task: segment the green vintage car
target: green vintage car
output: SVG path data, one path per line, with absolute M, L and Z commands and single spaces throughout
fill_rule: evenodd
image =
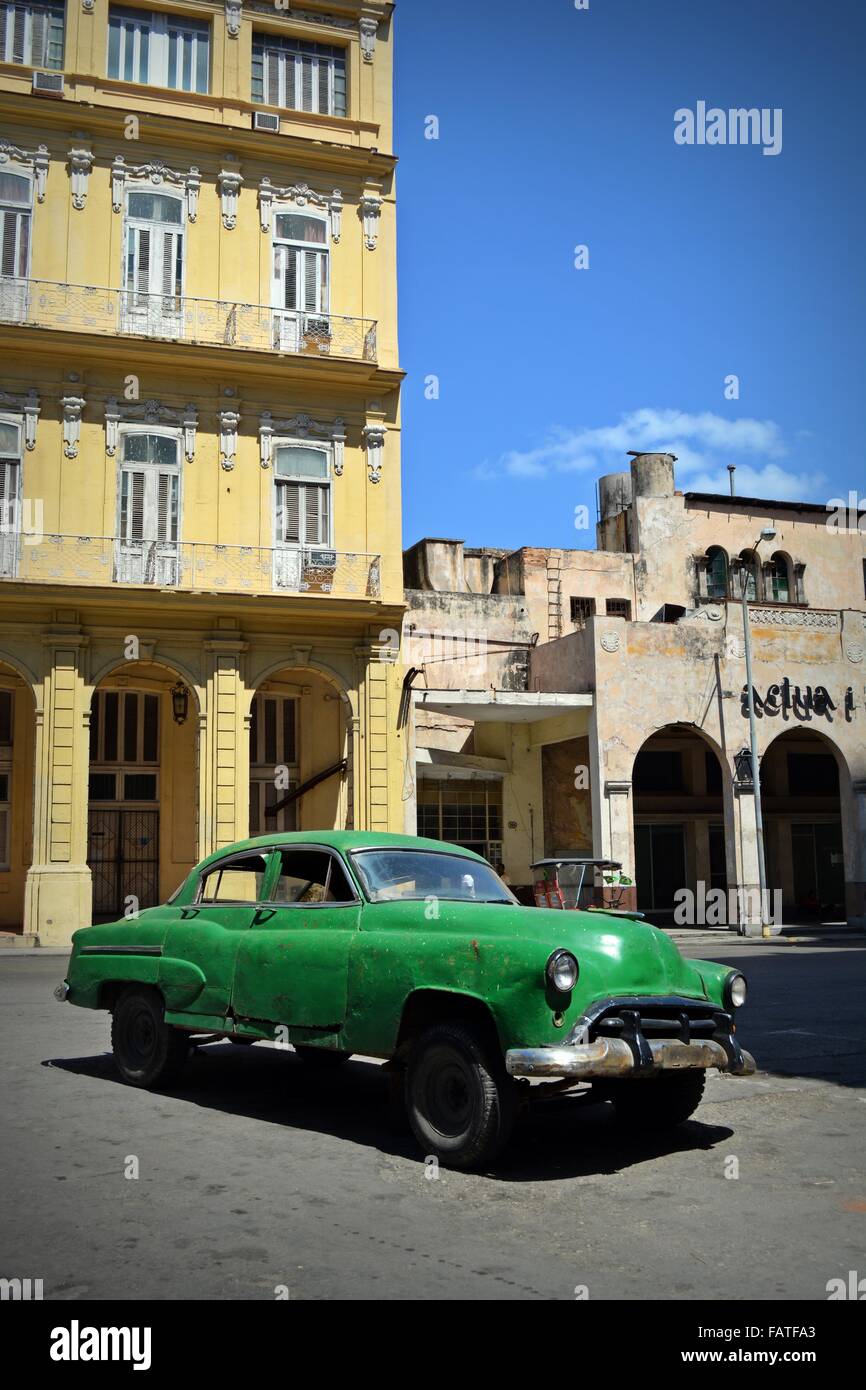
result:
M 356 1053 L 387 1060 L 422 1152 L 459 1169 L 487 1165 L 507 1140 L 522 1102 L 551 1088 L 529 1084 L 540 1077 L 558 1089 L 591 1082 L 591 1098 L 613 1102 L 622 1122 L 657 1128 L 681 1123 L 698 1107 L 708 1067 L 742 1075 L 754 1071 L 754 1061 L 738 1044 L 732 1014 L 745 1000 L 745 978 L 722 964 L 685 960 L 663 931 L 628 916 L 522 907 L 482 857 L 439 841 L 390 834 L 332 832 L 271 835 L 237 844 L 202 861 L 164 905 L 141 911 L 138 917 L 76 931 L 67 976 L 55 995 L 83 1007 L 111 1011 L 113 1054 L 122 1077 L 133 1086 L 164 1086 L 176 1079 L 196 1037 L 221 1035 L 238 1044 L 275 1039 L 314 1066 L 336 1066 Z

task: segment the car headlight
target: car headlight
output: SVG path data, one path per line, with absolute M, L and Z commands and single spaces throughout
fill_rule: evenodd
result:
M 577 960 L 570 952 L 564 949 L 559 949 L 552 953 L 547 963 L 546 970 L 547 978 L 556 990 L 562 993 L 571 992 L 578 979 L 579 969 Z
M 726 977 L 724 988 L 724 1001 L 727 1008 L 736 1009 L 745 1004 L 747 993 L 747 984 L 744 976 L 738 972 L 734 971 Z

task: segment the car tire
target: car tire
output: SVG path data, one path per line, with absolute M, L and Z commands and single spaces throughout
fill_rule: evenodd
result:
M 699 1106 L 704 1092 L 706 1074 L 704 1069 L 686 1071 L 678 1075 L 620 1082 L 611 1098 L 614 1102 L 618 1122 L 631 1129 L 655 1132 L 670 1129 L 688 1120 Z
M 324 1070 L 333 1070 L 349 1061 L 352 1054 L 347 1052 L 293 1044 L 295 1053 L 306 1063 Z
M 498 1050 L 474 1029 L 460 1024 L 443 1024 L 432 1027 L 419 1037 L 411 1050 L 405 1074 L 406 1113 L 416 1139 L 425 1155 L 433 1156 L 445 1166 L 464 1170 L 487 1166 L 501 1151 L 512 1132 L 517 1112 L 516 1086 L 506 1073 Z
M 112 1015 L 111 1041 L 115 1063 L 123 1079 L 129 1084 L 144 1088 L 170 1085 L 177 1079 L 189 1054 L 189 1039 L 185 1033 L 164 1022 L 164 1004 L 158 990 L 136 985 L 125 989 L 115 1004 Z

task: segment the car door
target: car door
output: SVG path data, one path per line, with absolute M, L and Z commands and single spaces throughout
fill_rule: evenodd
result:
M 194 963 L 205 975 L 205 987 L 189 1008 L 190 1013 L 222 1019 L 228 1014 L 239 947 L 261 904 L 266 877 L 273 858 L 271 850 L 230 854 L 207 867 L 202 873 L 193 903 L 179 910 L 178 919 L 169 927 L 163 950 L 166 963 L 176 960 Z
M 278 848 L 279 865 L 270 882 L 269 901 L 254 913 L 249 929 L 243 933 L 239 948 L 231 1003 L 236 1016 L 331 1032 L 337 1031 L 346 1019 L 348 959 L 351 944 L 359 929 L 361 904 L 355 888 L 339 857 L 330 848 L 311 845 L 296 845 Z

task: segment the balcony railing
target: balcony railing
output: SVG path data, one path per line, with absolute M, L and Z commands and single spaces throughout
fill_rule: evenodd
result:
M 128 541 L 116 538 L 62 535 L 16 535 L 0 534 L 0 580 L 55 585 L 144 587 L 191 591 L 272 594 L 287 593 L 341 597 L 380 598 L 380 556 L 303 547 L 262 547 L 162 541 Z
M 145 338 L 254 351 L 294 354 L 312 357 L 328 356 L 373 362 L 377 360 L 377 322 L 327 313 L 309 313 L 246 303 L 170 295 L 150 294 L 40 280 L 1 278 L 0 283 L 0 322 L 79 333 Z

